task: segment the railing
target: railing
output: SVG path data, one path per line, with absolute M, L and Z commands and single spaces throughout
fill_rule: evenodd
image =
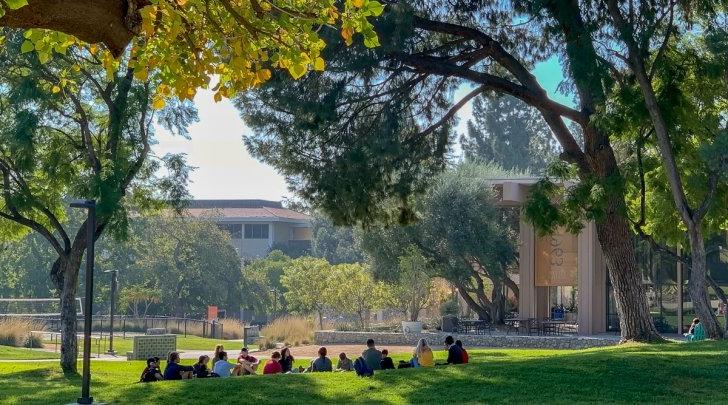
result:
M 114 317 L 114 330 L 115 334 L 121 333 L 125 339 L 127 333 L 145 333 L 148 329 L 163 328 L 169 333 L 177 334 L 186 336 L 190 335 L 206 338 L 217 338 L 222 339 L 224 335 L 224 325 L 219 322 L 196 319 L 173 317 L 132 317 L 120 315 Z M 102 337 L 110 332 L 111 320 L 109 315 L 93 315 L 92 320 L 92 333 L 98 334 Z M 24 316 L 23 319 L 31 319 L 44 324 L 46 330 L 53 332 L 61 331 L 61 322 L 59 317 L 47 317 Z M 78 331 L 83 329 L 83 317 L 79 316 L 78 321 Z

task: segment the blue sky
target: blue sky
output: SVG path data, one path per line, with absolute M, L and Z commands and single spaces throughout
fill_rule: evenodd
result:
M 256 198 L 278 200 L 291 195 L 282 176 L 271 167 L 255 160 L 247 153 L 242 140 L 243 135 L 250 134 L 251 130 L 247 127 L 230 101 L 214 102 L 211 91 L 200 91 L 194 100 L 199 112 L 200 121 L 189 128 L 191 140 L 173 136 L 159 126 L 157 130 L 159 143 L 153 147 L 154 153 L 160 156 L 170 152 L 188 154 L 188 163 L 196 168 L 191 176 L 190 191 L 195 199 L 239 199 Z M 558 85 L 563 79 L 561 67 L 554 58 L 535 66 L 534 73 L 541 84 L 555 100 L 567 104 L 572 104 L 570 98 L 556 91 Z M 467 105 L 458 113 L 459 121 L 458 132 L 464 132 L 466 122 L 472 115 L 471 105 Z M 466 94 L 471 88 L 464 86 L 456 92 L 456 100 Z

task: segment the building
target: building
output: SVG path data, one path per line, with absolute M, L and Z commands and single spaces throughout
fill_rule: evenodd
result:
M 191 200 L 185 213 L 194 218 L 209 218 L 217 222 L 219 227 L 229 233 L 232 244 L 242 259 L 250 259 L 265 256 L 270 250 L 278 248 L 287 251 L 298 252 L 310 249 L 312 236 L 311 216 L 284 208 L 280 202 L 261 200 Z

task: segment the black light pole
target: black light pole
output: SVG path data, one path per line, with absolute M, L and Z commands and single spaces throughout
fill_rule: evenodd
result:
M 87 209 L 88 213 L 86 224 L 86 271 L 84 313 L 84 339 L 83 362 L 82 390 L 81 397 L 77 399 L 79 404 L 93 404 L 93 399 L 90 395 L 90 367 L 91 345 L 92 314 L 93 292 L 94 262 L 94 252 L 96 220 L 96 202 L 93 200 L 80 200 L 69 204 L 73 208 L 78 208 Z
M 110 315 L 110 325 L 109 344 L 109 348 L 108 353 L 112 355 L 116 355 L 113 347 L 114 337 L 114 327 L 115 305 L 115 301 L 117 285 L 117 271 L 115 268 L 110 272 L 112 273 L 111 280 L 111 292 Z

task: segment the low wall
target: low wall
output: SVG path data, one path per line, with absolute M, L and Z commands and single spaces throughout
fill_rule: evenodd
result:
M 145 360 L 151 357 L 158 357 L 165 360 L 169 352 L 176 351 L 176 335 L 141 335 L 133 337 L 133 352 L 127 352 L 127 360 Z
M 365 345 L 367 339 L 373 338 L 378 346 L 389 345 L 415 345 L 419 339 L 425 338 L 430 345 L 437 347 L 443 344 L 446 336 L 451 335 L 456 339 L 462 340 L 465 346 L 474 347 L 515 348 L 575 349 L 581 349 L 614 345 L 618 343 L 618 338 L 602 337 L 570 336 L 542 336 L 474 335 L 452 334 L 440 332 L 411 334 L 379 332 L 349 332 L 327 331 L 315 331 L 314 341 L 318 345 L 345 344 L 358 344 Z

